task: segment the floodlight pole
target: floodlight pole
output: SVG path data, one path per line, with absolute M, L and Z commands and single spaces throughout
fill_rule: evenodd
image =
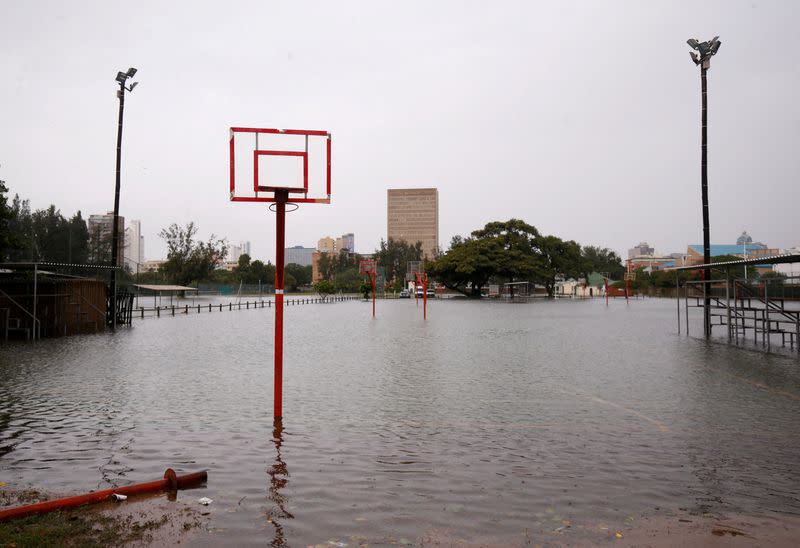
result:
M 703 239 L 704 255 L 703 264 L 707 265 L 711 262 L 710 251 L 710 230 L 708 197 L 707 152 L 707 71 L 710 66 L 710 58 L 716 54 L 721 44 L 717 36 L 711 40 L 701 43 L 694 39 L 686 40 L 690 47 L 698 53 L 690 52 L 690 56 L 695 64 L 700 66 L 702 108 L 701 113 L 701 187 L 703 214 Z M 704 333 L 706 338 L 710 338 L 711 332 L 710 302 L 711 298 L 708 289 L 710 289 L 711 271 L 708 266 L 703 269 L 704 303 Z
M 704 264 L 708 265 L 710 262 L 710 229 L 708 195 L 707 152 L 707 66 L 710 62 L 706 61 L 701 64 L 701 90 L 702 100 L 701 165 L 701 181 L 703 216 L 703 226 Z M 704 332 L 707 339 L 710 335 L 710 295 L 706 290 L 704 302 Z M 708 284 L 710 280 L 711 272 L 710 268 L 706 267 L 703 272 L 704 285 Z
M 121 172 L 121 149 L 123 126 L 124 98 L 126 90 L 130 92 L 137 84 L 137 82 L 132 83 L 129 88 L 125 86 L 126 81 L 134 76 L 137 70 L 131 66 L 126 73 L 118 72 L 117 76 L 115 80 L 119 83 L 120 88 L 117 93 L 119 101 L 118 127 L 116 157 L 115 197 L 112 223 L 111 278 L 111 284 L 110 291 L 112 302 L 112 320 L 111 325 L 112 331 L 116 331 L 117 315 L 117 274 L 119 231 L 118 227 L 119 215 L 120 186 Z
M 116 323 L 117 319 L 116 314 L 117 272 L 115 267 L 118 261 L 118 246 L 119 232 L 118 227 L 120 192 L 121 166 L 121 147 L 123 127 L 123 119 L 125 88 L 124 82 L 119 83 L 120 88 L 117 93 L 119 100 L 118 126 L 116 156 L 116 174 L 114 206 L 112 224 L 112 239 L 111 262 L 112 269 L 111 276 L 111 300 L 112 320 L 111 325 L 112 331 L 116 331 Z
M 274 342 L 274 419 L 278 421 L 282 420 L 282 380 L 283 358 L 283 337 L 284 293 L 285 223 L 286 204 L 288 200 L 288 190 L 277 189 L 275 193 L 276 213 L 276 263 L 275 286 L 275 319 Z

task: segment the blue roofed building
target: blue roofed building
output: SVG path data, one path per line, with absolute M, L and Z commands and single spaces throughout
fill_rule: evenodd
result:
M 750 259 L 755 258 L 772 256 L 781 254 L 781 250 L 776 248 L 770 248 L 765 244 L 758 242 L 753 242 L 751 237 L 745 231 L 737 240 L 738 244 L 712 244 L 710 247 L 710 254 L 712 258 L 723 256 L 733 256 Z M 703 264 L 703 244 L 693 244 L 688 246 L 686 263 L 690 265 L 693 264 Z M 765 264 L 763 265 L 757 265 L 756 268 L 759 272 L 766 272 L 772 269 L 771 265 Z

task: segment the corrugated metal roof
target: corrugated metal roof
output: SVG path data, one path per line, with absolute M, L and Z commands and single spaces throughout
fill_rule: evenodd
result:
M 190 287 L 177 285 L 165 285 L 157 284 L 159 285 L 143 284 L 131 284 L 135 287 L 151 291 L 197 291 L 197 288 Z
M 665 268 L 664 270 L 674 271 L 685 270 L 695 270 L 715 267 L 738 266 L 753 265 L 767 267 L 776 264 L 800 263 L 800 254 L 790 254 L 771 256 L 763 256 L 751 259 L 744 259 L 732 261 L 727 261 L 671 268 Z

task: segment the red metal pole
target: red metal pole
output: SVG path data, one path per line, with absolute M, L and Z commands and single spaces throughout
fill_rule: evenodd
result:
M 606 279 L 604 279 L 605 291 L 605 295 L 606 303 L 607 307 L 609 302 L 608 287 L 608 280 Z
M 630 285 L 629 281 L 630 282 L 629 278 L 626 278 L 625 283 L 625 289 L 626 305 L 628 302 Z
M 275 319 L 274 342 L 274 418 L 279 421 L 282 417 L 282 380 L 283 358 L 283 330 L 284 300 L 284 260 L 285 238 L 285 219 L 286 203 L 288 199 L 288 191 L 276 191 L 276 264 L 275 287 Z
M 428 278 L 427 277 L 427 273 L 426 273 L 423 278 L 423 312 L 424 320 L 428 319 L 427 318 L 427 282 Z
M 17 518 L 94 503 L 108 501 L 113 493 L 127 496 L 170 489 L 175 490 L 189 487 L 193 485 L 205 482 L 207 478 L 207 472 L 203 471 L 182 476 L 177 476 L 171 468 L 164 473 L 164 479 L 99 491 L 77 496 L 47 501 L 25 506 L 0 510 L 0 522 Z

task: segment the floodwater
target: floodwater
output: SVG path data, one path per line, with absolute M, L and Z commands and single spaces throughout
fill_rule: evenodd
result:
M 193 504 L 201 495 L 213 499 L 203 531 L 185 539 L 193 545 L 262 545 L 451 543 L 524 544 L 528 542 L 612 542 L 614 532 L 639 520 L 677 512 L 797 517 L 800 513 L 800 361 L 677 335 L 675 300 L 614 301 L 607 307 L 599 300 L 507 304 L 458 300 L 429 302 L 427 323 L 413 300 L 378 301 L 378 318 L 370 318 L 371 304 L 357 301 L 287 307 L 283 429 L 272 429 L 272 308 L 139 320 L 119 333 L 12 344 L 0 349 L 0 481 L 66 494 L 159 478 L 168 465 L 181 472 L 209 469 L 206 489 L 179 492 L 178 501 Z

